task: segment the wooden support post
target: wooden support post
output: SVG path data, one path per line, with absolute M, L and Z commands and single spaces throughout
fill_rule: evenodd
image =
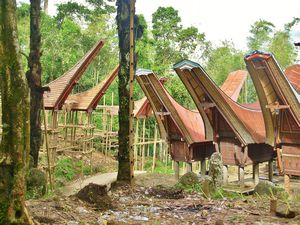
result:
M 159 145 L 160 146 L 159 159 L 162 163 L 163 160 L 163 154 L 164 148 L 163 150 L 164 147 L 163 142 L 160 142 Z
M 206 175 L 206 161 L 207 160 L 203 159 L 201 161 L 201 175 L 204 176 Z
M 269 160 L 268 163 L 268 175 L 269 181 L 271 181 L 272 183 L 273 179 L 273 160 Z
M 254 185 L 257 185 L 259 182 L 259 163 L 254 163 L 253 166 L 253 173 Z
M 191 162 L 187 162 L 186 165 L 186 170 L 187 174 L 188 172 L 192 172 L 192 163 Z
M 228 184 L 228 166 L 227 165 L 223 165 L 223 184 L 226 185 Z
M 157 137 L 157 127 L 155 123 L 154 132 L 154 139 L 153 154 L 153 158 L 152 167 L 152 171 L 153 173 L 155 168 L 156 162 L 156 153 Z
M 289 175 L 285 174 L 284 175 L 284 188 L 287 193 L 290 194 L 290 179 Z
M 240 166 L 239 167 L 239 177 L 240 187 L 243 188 L 245 187 L 244 176 L 244 167 Z
M 179 170 L 180 172 L 179 162 L 178 161 L 174 161 L 174 165 L 175 179 L 179 180 Z

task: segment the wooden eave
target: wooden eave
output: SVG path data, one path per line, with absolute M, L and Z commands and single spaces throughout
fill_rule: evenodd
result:
M 100 100 L 103 96 L 108 88 L 117 76 L 119 70 L 119 66 L 116 66 L 110 74 L 102 81 L 99 84 L 92 88 L 86 91 L 77 94 L 71 95 L 67 98 L 66 103 L 67 105 L 69 101 L 72 105 L 71 106 L 71 110 L 76 111 L 85 111 L 90 112 L 94 110 L 97 106 Z
M 44 92 L 44 105 L 46 109 L 57 110 L 61 109 L 65 101 L 80 78 L 90 64 L 98 54 L 105 43 L 101 40 L 100 40 L 78 61 L 76 65 L 75 65 L 67 72 L 55 80 L 44 86 L 50 87 L 50 92 Z

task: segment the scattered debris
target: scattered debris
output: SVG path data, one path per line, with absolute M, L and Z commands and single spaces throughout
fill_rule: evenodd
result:
M 157 185 L 157 186 L 149 188 L 148 192 L 150 196 L 153 196 L 157 198 L 170 199 L 177 199 L 184 198 L 183 189 L 175 187 L 166 187 L 161 185 Z

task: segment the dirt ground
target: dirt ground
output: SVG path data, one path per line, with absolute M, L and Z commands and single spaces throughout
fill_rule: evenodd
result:
M 224 198 L 218 200 L 206 199 L 201 194 L 197 193 L 184 194 L 184 198 L 178 199 L 166 199 L 162 196 L 150 194 L 153 187 L 148 185 L 166 184 L 170 185 L 177 182 L 169 175 L 153 174 L 141 174 L 136 177 L 136 186 L 133 188 L 126 186 L 117 189 L 109 193 L 111 200 L 111 205 L 110 209 L 104 209 L 95 205 L 84 202 L 74 196 L 66 197 L 55 197 L 51 199 L 43 200 L 30 200 L 27 204 L 36 224 L 66 224 L 70 225 L 81 224 L 162 224 L 300 224 L 300 216 L 291 219 L 279 218 L 269 212 L 269 199 L 261 198 L 256 198 L 252 196 L 248 196 L 238 199 L 233 200 Z
M 100 225 L 109 224 L 147 224 L 151 225 L 166 224 L 189 224 L 193 225 L 200 224 L 255 224 L 259 225 L 268 224 L 300 224 L 300 203 L 290 207 L 299 209 L 295 217 L 290 219 L 279 217 L 270 213 L 270 199 L 266 197 L 249 195 L 250 196 L 243 196 L 233 199 L 228 197 L 224 197 L 216 199 L 208 199 L 198 192 L 182 192 L 174 190 L 173 200 L 171 195 L 167 196 L 165 192 L 159 191 L 156 188 L 161 185 L 168 188 L 174 186 L 177 182 L 172 175 L 148 173 L 136 175 L 135 181 L 135 185 L 131 187 L 124 185 L 116 188 L 112 188 L 103 198 L 100 196 L 96 202 L 97 204 L 88 203 L 79 199 L 76 195 L 66 196 L 62 194 L 57 194 L 53 197 L 48 197 L 47 199 L 31 200 L 27 201 L 27 205 L 32 216 L 36 224 L 46 224 L 89 225 L 96 224 Z M 85 190 L 86 196 L 97 196 Z M 109 201 L 101 204 L 101 200 L 106 201 L 109 197 Z M 287 205 L 283 202 L 279 202 L 283 207 Z M 280 181 L 281 177 L 275 177 L 275 180 Z M 235 171 L 231 171 L 234 177 L 236 175 Z M 263 173 L 264 169 L 262 166 L 262 179 L 264 175 Z M 251 175 L 249 171 L 248 176 Z M 110 206 L 105 208 L 106 205 Z

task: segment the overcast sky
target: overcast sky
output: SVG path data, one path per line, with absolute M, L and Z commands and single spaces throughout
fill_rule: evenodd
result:
M 147 21 L 151 23 L 151 15 L 160 6 L 171 6 L 178 10 L 184 26 L 196 26 L 200 32 L 204 32 L 208 40 L 212 41 L 216 45 L 225 39 L 233 41 L 236 47 L 245 50 L 247 42 L 246 38 L 249 34 L 250 27 L 256 20 L 263 19 L 272 22 L 276 27 L 278 29 L 282 29 L 284 24 L 291 21 L 295 17 L 300 17 L 300 0 L 214 0 L 136 0 L 136 13 L 145 15 Z M 300 23 L 293 30 L 292 38 L 296 41 L 300 42 Z M 51 14 L 55 14 L 55 4 L 63 0 L 49 0 L 49 10 Z

